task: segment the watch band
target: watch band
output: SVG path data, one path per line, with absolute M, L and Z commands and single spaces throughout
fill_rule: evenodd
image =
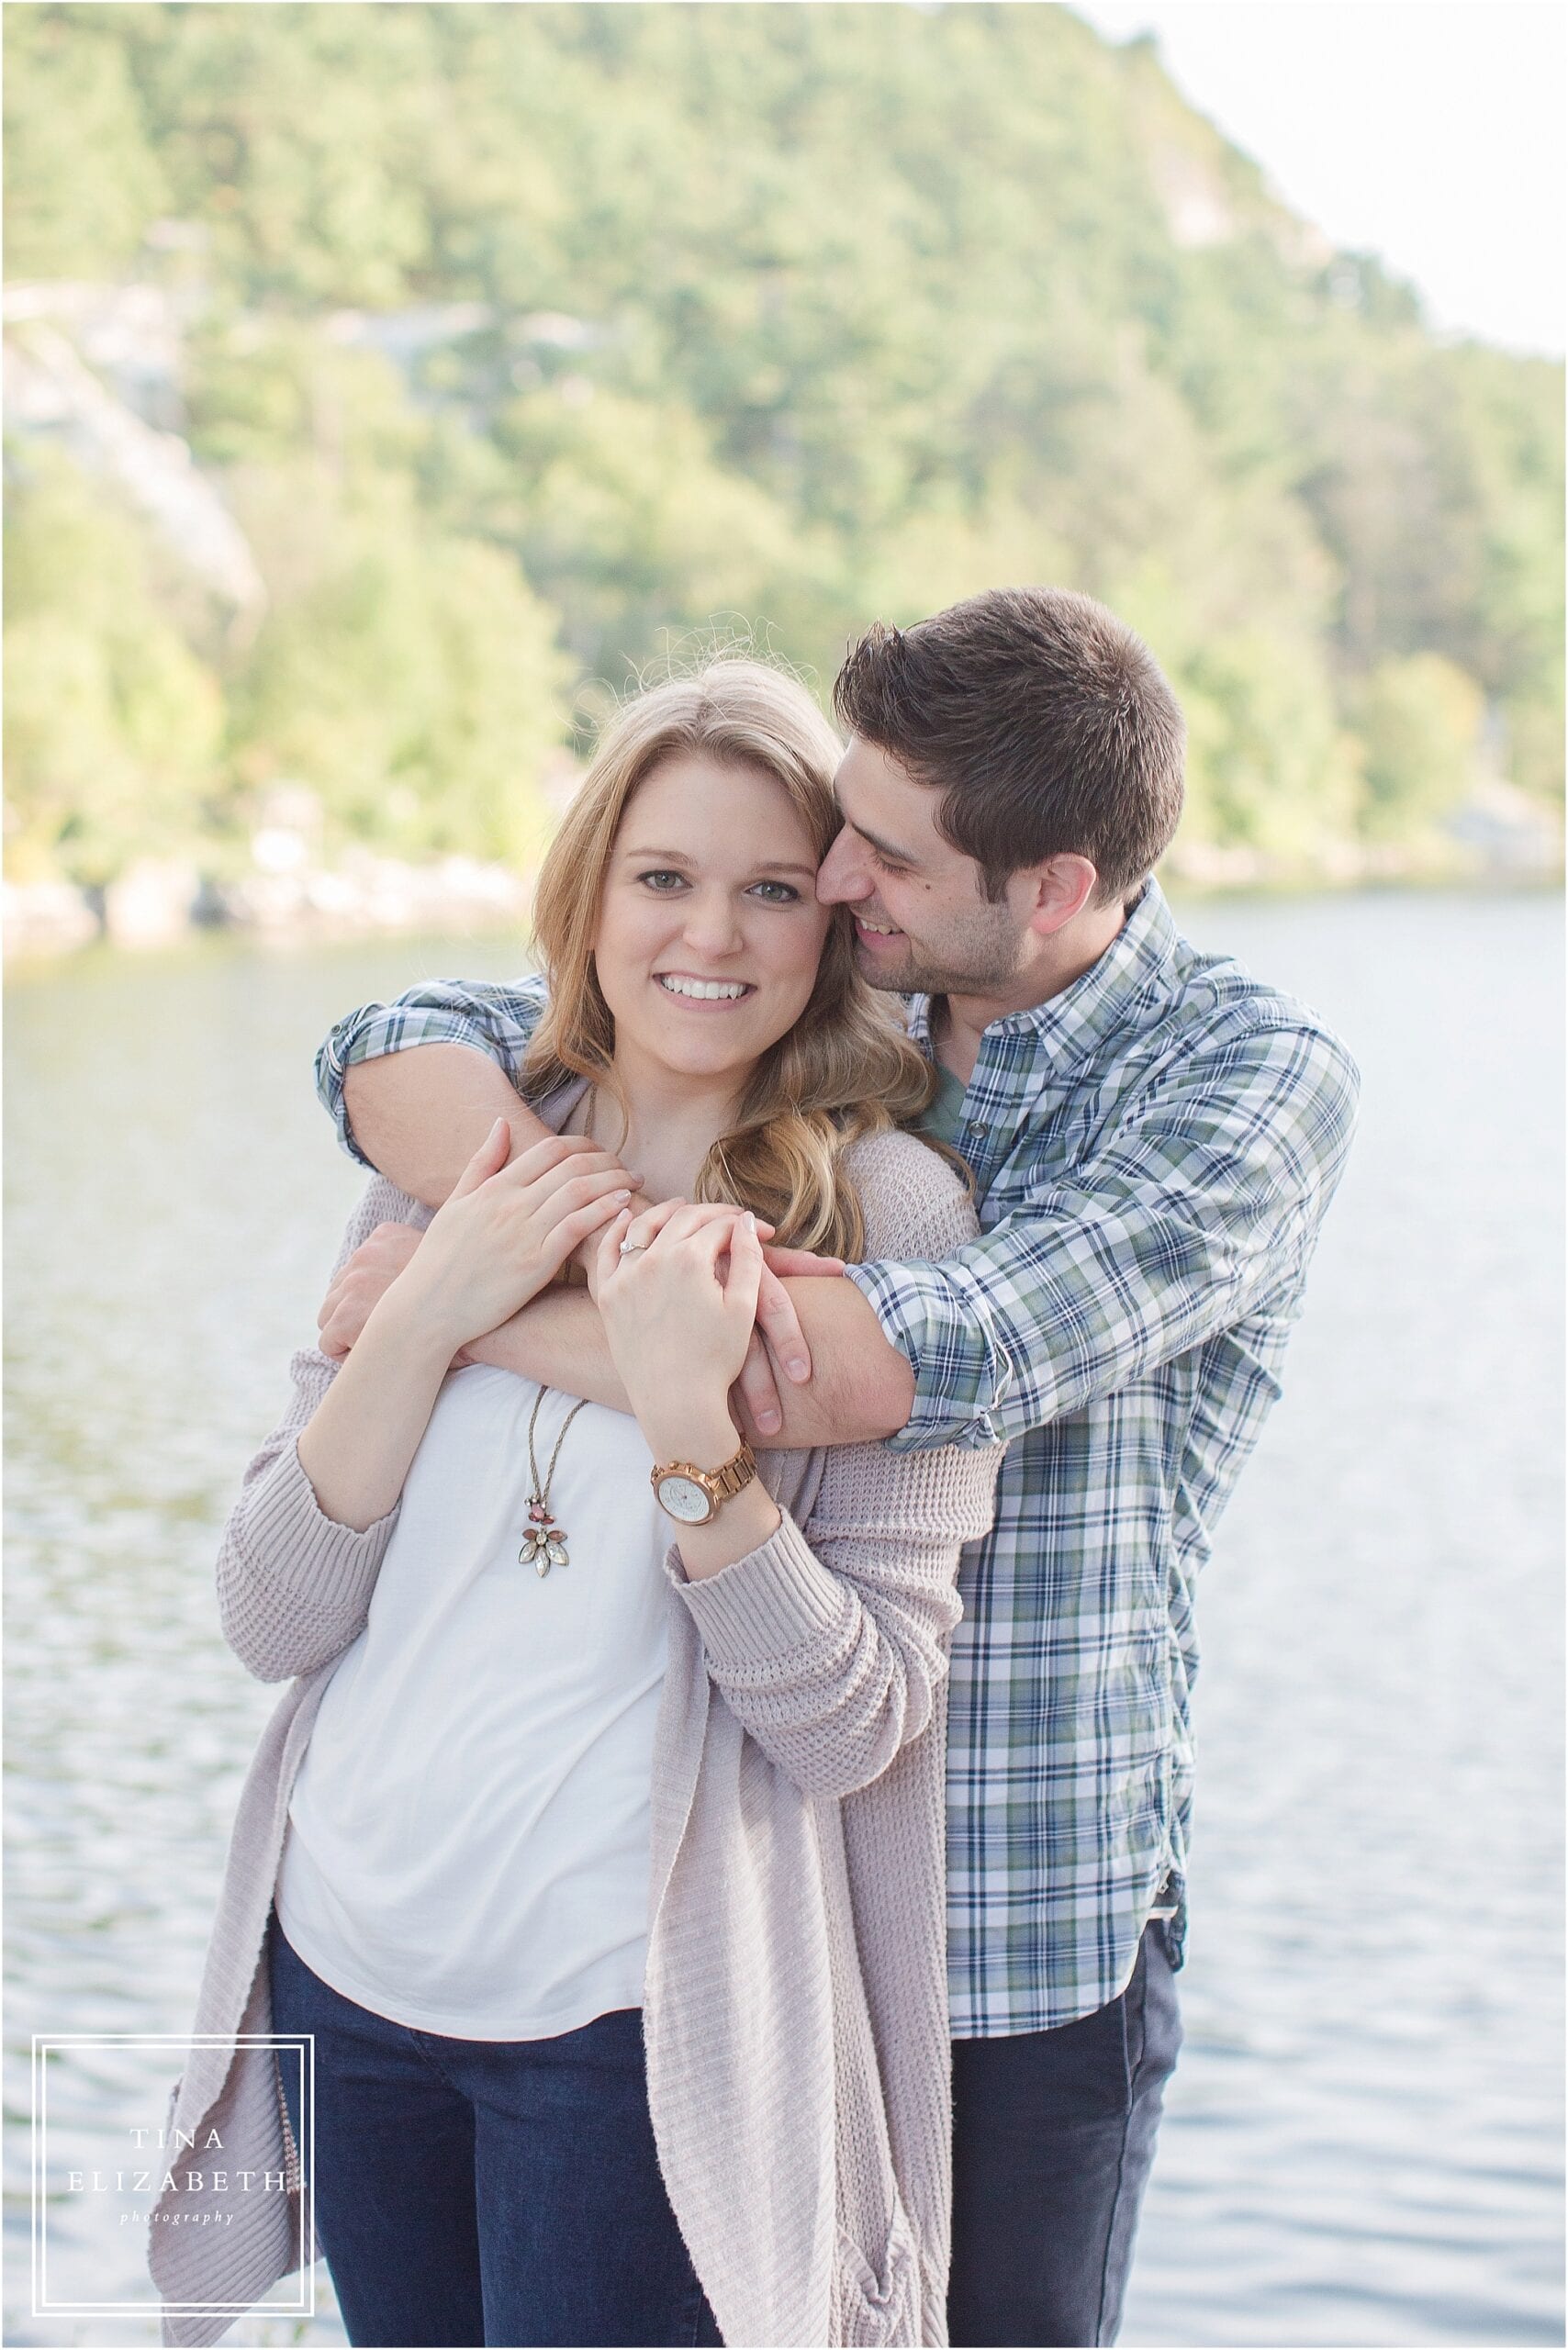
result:
M 708 1523 L 726 1501 L 739 1494 L 758 1474 L 755 1454 L 748 1441 L 743 1438 L 735 1454 L 717 1470 L 707 1470 L 690 1462 L 676 1461 L 655 1465 L 650 1473 L 650 1483 L 662 1508 L 666 1505 L 659 1489 L 664 1481 L 674 1477 L 684 1478 L 700 1488 L 708 1495 L 711 1507 Z

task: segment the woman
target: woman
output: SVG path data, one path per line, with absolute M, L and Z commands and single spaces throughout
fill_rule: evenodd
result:
M 767 667 L 737 660 L 644 694 L 613 723 L 543 867 L 535 919 L 552 997 L 523 1075 L 546 1122 L 637 1163 L 655 1207 L 630 1198 L 601 1152 L 551 1139 L 509 1165 L 499 1123 L 433 1219 L 377 1177 L 349 1229 L 340 1264 L 386 1219 L 429 1227 L 341 1367 L 312 1348 L 295 1357 L 293 1407 L 248 1470 L 218 1568 L 227 1637 L 260 1678 L 296 1676 L 247 1777 L 186 2069 L 171 2108 L 173 2165 L 151 2230 L 167 2341 L 211 2342 L 234 2312 L 315 2253 L 300 2188 L 298 2066 L 259 2037 L 313 2033 L 316 2224 L 355 2343 L 918 2343 L 945 2341 L 949 2111 L 944 1953 L 942 1693 L 959 1546 L 987 1527 L 997 1454 L 855 1448 L 751 1460 L 726 1404 L 752 1328 L 764 1231 L 830 1253 L 940 1257 L 975 1228 L 960 1178 L 897 1125 L 929 1099 L 930 1069 L 857 974 L 843 918 L 816 903 L 812 876 L 835 830 L 834 736 L 802 689 Z M 581 1251 L 633 1416 L 582 1404 L 460 1356 L 559 1272 Z

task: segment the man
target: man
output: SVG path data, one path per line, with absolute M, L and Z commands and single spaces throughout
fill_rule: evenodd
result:
M 945 1261 L 850 1266 L 847 1280 L 775 1280 L 761 1316 L 785 1377 L 759 1347 L 736 1403 L 750 1433 L 775 1446 L 884 1438 L 901 1448 L 1008 1439 L 993 1532 L 966 1557 L 949 1697 L 949 1978 L 955 2065 L 955 2191 L 951 2325 L 955 2344 L 1087 2344 L 1114 2340 L 1164 2084 L 1181 2042 L 1172 1978 L 1181 1958 L 1190 1797 L 1193 1585 L 1217 1517 L 1271 1403 L 1309 1259 L 1350 1143 L 1358 1079 L 1346 1049 L 1302 1006 L 1181 940 L 1152 872 L 1182 810 L 1182 720 L 1148 649 L 1105 610 L 1082 596 L 1033 588 L 980 595 L 903 632 L 875 627 L 849 654 L 834 695 L 850 743 L 838 777 L 845 823 L 819 874 L 819 896 L 854 907 L 861 968 L 874 985 L 908 995 L 911 1026 L 938 1070 L 927 1129 L 958 1146 L 975 1172 L 982 1235 Z M 536 979 L 511 989 L 441 984 L 356 1014 L 335 1030 L 319 1062 L 322 1094 L 370 1158 L 407 1190 L 438 1202 L 499 1107 L 523 1146 L 538 1132 L 509 1084 L 543 992 Z M 486 1359 L 615 1403 L 613 1374 L 587 1296 L 554 1292 L 487 1342 Z M 412 1242 L 384 1234 L 328 1300 L 322 1342 L 347 1344 Z

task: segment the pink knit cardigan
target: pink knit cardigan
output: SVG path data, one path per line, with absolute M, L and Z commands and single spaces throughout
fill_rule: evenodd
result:
M 945 1953 L 945 1682 L 960 1546 L 988 1528 L 1000 1449 L 897 1452 L 874 1445 L 762 1456 L 784 1522 L 768 1541 L 715 1576 L 689 1583 L 674 1547 L 666 1557 L 671 1626 L 653 1769 L 653 1849 L 644 2012 L 652 2116 L 669 2198 L 727 2344 L 943 2344 L 950 2210 L 950 2085 Z M 205 2344 L 315 2253 L 273 2052 L 235 2041 L 271 2030 L 264 1935 L 293 1783 L 326 1684 L 372 1608 L 379 1565 L 398 1512 L 359 1532 L 325 1517 L 298 1460 L 297 1441 L 336 1370 L 313 1348 L 295 1355 L 290 1409 L 250 1464 L 222 1544 L 217 1576 L 225 1636 L 251 1673 L 292 1683 L 265 1729 L 242 1788 L 184 2071 L 170 2098 L 169 2123 L 196 2140 L 151 2215 L 149 2264 L 162 2298 L 164 2343 Z M 973 1234 L 974 1214 L 953 1170 L 912 1136 L 889 1134 L 853 1147 L 871 1256 L 938 1259 Z M 376 1177 L 349 1225 L 339 1263 L 383 1220 L 425 1225 L 430 1213 Z M 215 2128 L 228 2186 L 216 2188 Z

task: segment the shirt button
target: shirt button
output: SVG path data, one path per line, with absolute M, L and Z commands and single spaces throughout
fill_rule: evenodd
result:
M 984 1122 L 971 1122 L 970 1131 L 979 1137 L 985 1137 L 990 1132 L 990 1126 Z

